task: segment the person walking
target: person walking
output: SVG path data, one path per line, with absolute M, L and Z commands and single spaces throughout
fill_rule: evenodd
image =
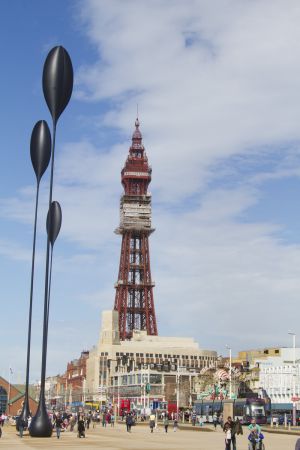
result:
M 132 417 L 130 413 L 128 413 L 126 417 L 126 426 L 127 432 L 131 432 L 131 428 L 133 423 Z
M 165 432 L 168 433 L 168 429 L 169 423 L 168 415 L 167 414 L 164 416 L 163 423 L 165 430 Z
M 223 430 L 225 434 L 225 450 L 230 450 L 231 448 L 232 434 L 233 422 L 231 417 L 229 416 L 227 419 L 227 420 L 224 425 Z
M 231 436 L 232 442 L 232 450 L 237 450 L 236 443 L 236 435 L 243 435 L 243 429 L 239 419 L 238 418 L 233 422 L 232 431 L 232 438 Z
M 24 429 L 27 428 L 28 424 L 29 423 L 25 420 L 21 418 L 20 418 L 18 422 L 19 434 L 20 438 L 22 438 L 23 437 Z
M 112 427 L 114 427 L 115 419 L 114 413 L 112 413 L 110 419 L 111 428 Z
M 153 430 L 155 426 L 155 421 L 156 417 L 155 414 L 151 413 L 150 417 L 149 420 L 150 418 L 149 424 L 151 432 L 152 434 L 153 432 Z
M 55 426 L 57 438 L 58 439 L 60 438 L 61 430 L 63 426 L 63 420 L 59 413 L 55 419 Z
M 102 415 L 102 427 L 106 427 L 106 422 L 107 424 L 106 419 L 106 415 L 104 412 Z
M 77 426 L 78 434 L 78 438 L 82 438 L 81 437 L 85 438 L 85 427 L 84 420 L 82 416 L 80 416 L 78 420 Z
M 175 416 L 173 423 L 173 430 L 175 433 L 178 429 L 178 421 L 176 417 Z
M 70 419 L 70 431 L 73 432 L 76 421 L 76 419 L 74 415 L 72 415 Z
M 214 413 L 213 418 L 213 425 L 215 430 L 216 430 L 218 421 L 218 418 L 217 413 Z
M 196 424 L 196 422 L 197 416 L 195 411 L 194 410 L 191 416 L 192 426 L 195 426 Z

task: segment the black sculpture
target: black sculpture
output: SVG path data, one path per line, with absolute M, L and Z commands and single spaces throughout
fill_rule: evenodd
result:
M 51 136 L 49 128 L 46 121 L 41 120 L 36 123 L 32 132 L 30 146 L 30 152 L 32 164 L 36 175 L 37 184 L 36 189 L 35 214 L 33 240 L 32 260 L 31 273 L 30 296 L 29 306 L 28 329 L 27 351 L 26 370 L 25 396 L 22 411 L 18 419 L 26 422 L 31 413 L 29 405 L 29 381 L 30 359 L 31 337 L 32 310 L 33 298 L 33 284 L 34 280 L 35 258 L 36 235 L 38 202 L 39 198 L 39 188 L 41 179 L 48 166 L 51 155 Z M 18 420 L 17 422 L 17 429 L 18 427 Z
M 49 316 L 50 300 L 51 285 L 52 275 L 52 269 L 53 251 L 53 247 L 57 237 L 60 231 L 62 222 L 62 213 L 60 205 L 57 201 L 53 201 L 47 215 L 46 227 L 49 240 L 51 244 L 50 264 L 49 277 L 48 299 L 47 312 L 47 331 L 48 329 Z M 51 227 L 49 226 L 51 222 Z
M 52 253 L 54 242 L 59 232 L 61 221 L 61 209 L 57 202 L 52 202 L 53 181 L 54 167 L 56 127 L 58 119 L 69 102 L 72 93 L 73 85 L 73 70 L 71 60 L 67 52 L 61 45 L 52 49 L 49 53 L 44 64 L 43 77 L 43 88 L 44 96 L 52 117 L 53 126 L 52 143 L 51 173 L 50 178 L 49 204 L 47 226 L 47 241 L 44 302 L 43 333 L 42 354 L 41 383 L 39 403 L 36 414 L 33 418 L 29 430 L 32 437 L 50 437 L 52 433 L 52 426 L 47 411 L 45 401 L 45 385 L 49 315 L 50 286 L 49 279 L 50 273 L 49 269 L 50 245 L 51 243 L 51 267 L 52 265 Z

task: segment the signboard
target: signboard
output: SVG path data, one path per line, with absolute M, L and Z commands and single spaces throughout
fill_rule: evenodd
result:
M 105 393 L 107 388 L 105 387 L 107 386 L 98 386 L 98 393 L 102 393 L 101 394 Z
M 295 403 L 300 401 L 300 397 L 294 396 L 291 398 L 291 400 L 294 404 Z

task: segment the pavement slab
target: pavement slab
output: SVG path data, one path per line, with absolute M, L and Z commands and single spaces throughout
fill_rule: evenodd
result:
M 116 424 L 114 428 L 108 427 L 104 428 L 100 425 L 86 431 L 86 438 L 79 439 L 76 432 L 70 432 L 68 431 L 61 433 L 61 438 L 58 440 L 54 432 L 52 438 L 32 438 L 26 433 L 22 439 L 17 434 L 15 428 L 9 425 L 5 425 L 3 429 L 3 434 L 0 440 L 0 450 L 42 449 L 44 450 L 67 449 L 78 450 L 78 449 L 125 450 L 224 450 L 224 434 L 219 427 L 216 432 L 209 433 L 191 430 L 179 430 L 173 433 L 173 428 L 169 426 L 169 433 L 165 433 L 163 427 L 160 426 L 151 433 L 149 428 L 144 426 L 134 426 L 131 433 L 126 432 L 125 424 Z M 265 433 L 265 446 L 266 450 L 294 450 L 298 436 Z M 248 450 L 247 431 L 245 429 L 245 434 L 237 438 L 237 450 Z

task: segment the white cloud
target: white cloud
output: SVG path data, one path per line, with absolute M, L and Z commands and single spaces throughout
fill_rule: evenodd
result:
M 77 74 L 77 81 L 82 97 L 90 100 L 115 99 L 116 105 L 103 121 L 107 124 L 121 127 L 124 133 L 128 133 L 128 124 L 132 122 L 135 104 L 139 103 L 143 129 L 154 169 L 155 186 L 164 200 L 175 202 L 203 187 L 211 175 L 209 168 L 216 159 L 251 150 L 254 146 L 299 138 L 298 118 L 300 111 L 300 101 L 295 93 L 299 92 L 299 49 L 297 43 L 300 37 L 298 24 L 300 12 L 298 2 L 291 2 L 288 9 L 282 2 L 258 2 L 220 1 L 216 9 L 214 2 L 201 1 L 173 2 L 158 1 L 153 3 L 113 1 L 109 3 L 90 0 L 84 3 L 82 14 L 88 35 L 99 51 L 99 59 L 94 65 L 82 67 Z M 192 45 L 186 46 L 187 38 Z
M 153 196 L 153 226 L 157 229 L 150 239 L 153 278 L 156 282 L 154 293 L 160 333 L 193 334 L 203 346 L 223 350 L 225 339 L 234 349 L 288 343 L 287 329 L 297 330 L 298 324 L 294 313 L 300 290 L 300 249 L 298 243 L 283 241 L 282 237 L 288 226 L 284 221 L 280 226 L 271 220 L 259 221 L 249 212 L 254 205 L 262 204 L 264 184 L 269 180 L 288 179 L 292 176 L 299 177 L 299 164 L 300 70 L 299 25 L 300 7 L 298 2 L 264 1 L 178 1 L 90 1 L 79 2 L 80 19 L 89 40 L 98 50 L 98 56 L 93 65 L 81 67 L 76 72 L 76 95 L 78 102 L 95 103 L 106 110 L 97 117 L 94 111 L 84 120 L 97 130 L 117 130 L 121 137 L 101 147 L 93 136 L 64 144 L 56 157 L 54 198 L 62 204 L 63 224 L 55 255 L 56 288 L 62 305 L 70 310 L 82 308 L 94 320 L 95 308 L 103 309 L 114 305 L 114 288 L 119 262 L 120 238 L 112 234 L 119 222 L 120 171 L 126 158 L 138 102 L 145 147 L 153 170 L 153 180 L 150 186 Z M 35 189 L 26 187 L 9 199 L 0 200 L 0 214 L 3 220 L 31 225 Z M 47 182 L 41 191 L 40 233 L 44 233 L 44 219 L 47 207 Z M 65 358 L 69 360 L 75 324 L 69 330 Z M 80 317 L 81 334 L 90 336 L 91 324 Z M 12 257 L 5 243 L 0 245 L 0 253 Z M 75 293 L 64 291 L 72 285 Z

